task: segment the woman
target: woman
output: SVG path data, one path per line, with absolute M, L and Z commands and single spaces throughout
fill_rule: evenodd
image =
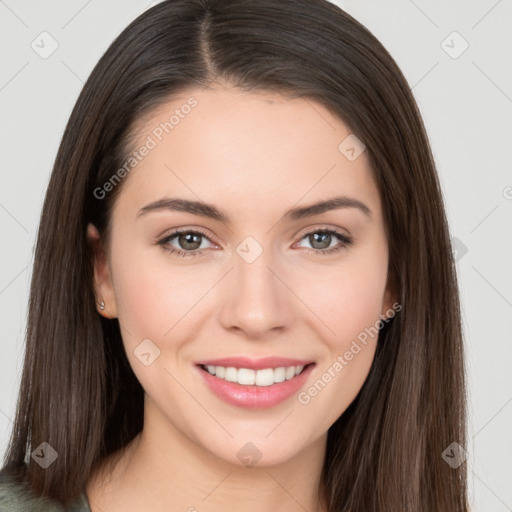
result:
M 72 113 L 58 153 L 42 213 L 31 292 L 25 361 L 15 423 L 4 463 L 0 510 L 43 510 L 56 504 L 73 511 L 176 510 L 467 511 L 465 463 L 447 464 L 444 452 L 465 445 L 465 385 L 457 284 L 442 196 L 427 136 L 414 98 L 396 63 L 372 34 L 342 10 L 324 0 L 167 0 L 141 15 L 114 41 L 91 74 Z

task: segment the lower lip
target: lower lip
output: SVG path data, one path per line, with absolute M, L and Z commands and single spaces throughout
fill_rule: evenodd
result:
M 314 363 L 306 366 L 300 374 L 288 380 L 268 386 L 242 385 L 234 382 L 230 382 L 212 375 L 200 366 L 196 366 L 210 390 L 229 404 L 244 408 L 255 409 L 269 408 L 277 405 L 299 391 L 306 381 L 314 366 Z

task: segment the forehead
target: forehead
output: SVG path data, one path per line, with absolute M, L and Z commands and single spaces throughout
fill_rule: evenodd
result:
M 373 205 L 372 211 L 380 208 L 378 193 L 372 177 L 365 150 L 356 158 L 347 158 L 345 143 L 351 132 L 341 119 L 322 105 L 309 98 L 289 98 L 273 92 L 246 92 L 239 89 L 219 86 L 212 89 L 190 89 L 146 115 L 135 129 L 129 156 L 138 151 L 138 159 L 128 176 L 121 195 L 140 205 L 167 196 L 176 196 L 222 204 L 225 211 L 239 206 L 258 211 L 265 205 L 288 206 L 301 202 L 308 203 L 334 196 L 347 195 Z

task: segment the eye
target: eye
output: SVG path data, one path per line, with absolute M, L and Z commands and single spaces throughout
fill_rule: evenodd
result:
M 158 241 L 158 244 L 162 246 L 162 248 L 172 254 L 174 253 L 177 256 L 194 256 L 202 254 L 201 248 L 205 248 L 200 240 L 203 239 L 210 240 L 205 233 L 199 230 L 181 229 L 183 230 L 177 230 L 166 236 L 162 239 Z M 170 244 L 173 239 L 176 239 L 177 247 Z
M 306 239 L 310 245 L 309 249 L 316 253 L 324 255 L 327 254 L 331 254 L 340 250 L 352 244 L 353 244 L 353 239 L 346 235 L 333 229 L 318 229 L 320 230 L 311 231 L 302 237 L 302 240 Z M 332 248 L 331 243 L 336 241 L 337 238 L 340 242 Z
M 208 248 L 202 245 L 205 240 L 210 240 L 206 234 L 202 230 L 181 229 L 174 231 L 157 242 L 166 251 L 177 256 L 195 256 L 203 254 L 201 249 Z M 319 229 L 306 233 L 300 240 L 306 239 L 311 246 L 306 248 L 318 254 L 331 254 L 353 244 L 353 239 L 346 235 L 333 229 Z M 338 238 L 338 244 L 331 248 L 331 243 L 336 241 Z M 170 243 L 175 240 L 177 246 Z

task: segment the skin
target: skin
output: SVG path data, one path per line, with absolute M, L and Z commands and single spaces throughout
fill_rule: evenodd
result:
M 254 410 L 243 409 L 222 401 L 208 389 L 194 367 L 194 361 L 236 355 L 256 358 L 270 355 L 308 359 L 317 363 L 302 390 L 307 389 L 345 353 L 359 334 L 388 313 L 395 300 L 388 282 L 388 250 L 379 195 L 364 152 L 351 162 L 337 148 L 350 132 L 344 123 L 323 106 L 311 100 L 287 98 L 275 93 L 248 93 L 217 83 L 213 89 L 192 89 L 153 112 L 138 126 L 138 148 L 152 131 L 192 95 L 199 103 L 126 177 L 113 211 L 111 240 L 105 245 L 91 224 L 87 234 L 96 251 L 95 286 L 97 297 L 105 302 L 104 316 L 119 319 L 128 360 L 145 391 L 144 431 L 125 449 L 118 468 L 98 471 L 86 489 L 93 511 L 199 511 L 324 510 L 318 492 L 328 429 L 356 397 L 369 372 L 377 342 L 376 336 L 307 404 L 300 404 L 295 395 L 273 408 Z M 230 215 L 230 224 L 192 214 L 162 209 L 136 217 L 142 207 L 167 196 L 210 202 Z M 371 209 L 371 217 L 356 208 L 341 208 L 291 222 L 281 221 L 285 210 L 342 195 L 357 199 Z M 176 228 L 202 229 L 208 236 L 199 238 L 202 254 L 184 257 L 167 252 L 156 242 Z M 314 253 L 313 249 L 343 245 L 335 235 L 323 245 L 307 235 L 329 227 L 353 238 L 354 243 L 328 255 Z M 261 245 L 263 253 L 250 264 L 238 255 L 235 248 L 249 235 Z M 147 367 L 134 355 L 134 349 L 147 338 L 160 349 L 160 356 Z M 262 454 L 255 467 L 246 467 L 236 454 L 249 440 Z M 194 252 L 176 237 L 166 244 L 178 250 Z

